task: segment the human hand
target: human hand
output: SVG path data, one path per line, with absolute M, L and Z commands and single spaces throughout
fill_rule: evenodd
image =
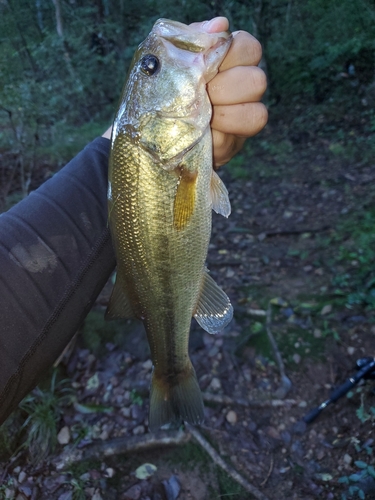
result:
M 219 69 L 219 73 L 208 83 L 207 88 L 210 99 L 213 106 L 213 114 L 211 122 L 213 145 L 214 166 L 216 168 L 228 162 L 242 147 L 247 137 L 255 135 L 266 125 L 268 116 L 266 107 L 259 101 L 266 89 L 267 84 L 265 74 L 257 65 L 261 59 L 262 51 L 260 43 L 249 33 L 242 31 L 233 32 L 233 41 L 229 50 Z M 230 25 L 225 17 L 218 17 L 209 21 L 197 23 L 191 25 L 209 32 L 217 32 L 226 31 Z M 102 135 L 110 140 L 112 127 Z
M 228 162 L 242 147 L 247 137 L 257 134 L 267 123 L 268 115 L 266 107 L 259 102 L 266 89 L 267 84 L 264 72 L 258 67 L 262 54 L 261 45 L 253 36 L 244 31 L 233 32 L 233 41 L 229 50 L 219 69 L 219 73 L 208 83 L 207 89 L 213 108 L 213 114 L 211 122 L 213 145 L 214 164 L 215 169 Z M 208 22 L 200 23 L 193 23 L 193 25 L 208 32 L 217 32 L 226 31 L 230 25 L 225 17 L 217 17 Z

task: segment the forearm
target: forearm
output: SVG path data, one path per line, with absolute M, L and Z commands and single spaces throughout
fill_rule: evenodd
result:
M 1 424 L 19 402 L 38 382 L 44 371 L 50 367 L 67 344 L 85 317 L 115 266 L 115 261 L 107 225 L 107 167 L 109 144 L 108 139 L 98 138 L 51 179 L 6 213 L 0 216 L 0 421 Z

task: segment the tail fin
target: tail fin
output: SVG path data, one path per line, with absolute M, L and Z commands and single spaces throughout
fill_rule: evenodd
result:
M 158 376 L 154 373 L 152 378 L 150 400 L 149 427 L 151 431 L 157 431 L 162 425 L 170 424 L 179 425 L 182 421 L 186 421 L 191 424 L 198 424 L 202 422 L 204 418 L 204 410 L 203 401 L 201 393 L 193 366 L 190 364 L 189 368 L 183 372 L 177 375 L 175 379 L 170 379 L 164 376 Z

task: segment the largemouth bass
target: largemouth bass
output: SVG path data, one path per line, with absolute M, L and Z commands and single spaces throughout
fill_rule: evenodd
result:
M 206 88 L 207 82 L 214 77 L 231 44 L 231 35 L 227 33 L 208 34 L 177 22 L 161 19 L 155 23 L 151 32 L 135 53 L 114 122 L 111 143 L 108 195 L 109 207 L 109 222 L 117 260 L 117 277 L 107 311 L 108 318 L 135 317 L 143 321 L 150 346 L 153 366 L 150 400 L 149 428 L 155 430 L 166 424 L 177 424 L 183 421 L 198 425 L 203 419 L 203 402 L 196 375 L 188 354 L 190 324 L 193 315 L 205 331 L 216 333 L 223 329 L 232 318 L 233 312 L 229 299 L 208 274 L 205 265 L 211 230 L 211 209 L 227 217 L 231 211 L 226 188 L 213 169 L 210 123 L 212 111 Z

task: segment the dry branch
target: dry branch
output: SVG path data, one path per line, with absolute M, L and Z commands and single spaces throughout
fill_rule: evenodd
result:
M 224 395 L 213 394 L 209 393 L 202 393 L 204 401 L 208 402 L 213 403 L 221 404 L 231 406 L 236 405 L 251 408 L 268 408 L 272 407 L 293 406 L 299 403 L 294 399 L 270 399 L 258 400 L 234 399 Z
M 109 440 L 93 444 L 81 450 L 75 449 L 69 449 L 63 452 L 54 462 L 56 469 L 61 470 L 66 468 L 71 464 L 76 462 L 94 459 L 102 459 L 109 456 L 138 452 L 155 448 L 166 446 L 174 446 L 187 443 L 191 438 L 190 434 L 180 431 L 160 431 L 160 432 L 138 436 L 116 438 Z
M 253 495 L 257 500 L 270 500 L 263 493 L 241 476 L 236 470 L 225 462 L 219 455 L 216 451 L 208 442 L 197 429 L 187 424 L 187 428 L 190 433 L 205 451 L 207 452 L 214 462 L 247 491 Z
M 274 460 L 273 455 L 271 458 L 269 470 L 266 477 L 261 484 L 262 488 L 266 484 L 272 473 L 274 464 Z
M 277 389 L 276 394 L 279 398 L 283 399 L 290 390 L 292 386 L 290 379 L 286 376 L 285 367 L 282 358 L 275 339 L 272 333 L 271 327 L 272 319 L 272 305 L 271 300 L 268 305 L 266 316 L 266 331 L 273 350 L 280 373 L 281 377 L 281 386 Z

